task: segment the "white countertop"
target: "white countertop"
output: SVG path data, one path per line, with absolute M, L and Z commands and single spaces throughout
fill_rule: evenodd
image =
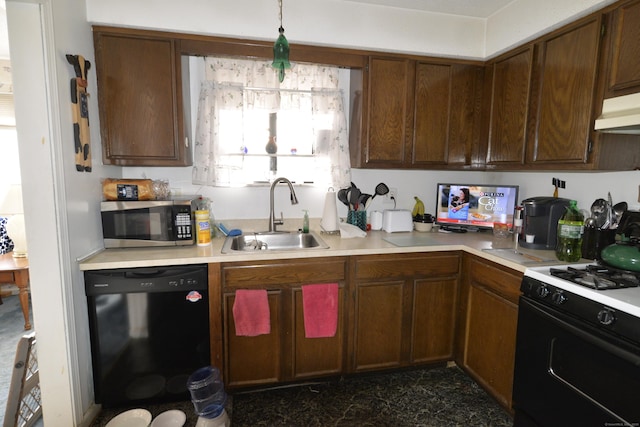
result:
M 518 271 L 523 272 L 532 265 L 541 265 L 558 264 L 552 251 L 519 249 L 520 254 L 514 254 L 512 240 L 494 239 L 490 232 L 447 233 L 431 232 L 387 233 L 383 231 L 370 231 L 365 238 L 344 238 L 334 235 L 322 234 L 314 229 L 329 246 L 328 249 L 312 249 L 292 251 L 277 251 L 243 252 L 235 254 L 222 254 L 221 250 L 225 237 L 215 237 L 210 245 L 203 247 L 198 246 L 178 247 L 107 249 L 101 251 L 80 261 L 80 270 L 88 270 L 210 263 L 320 257 L 333 256 L 345 256 L 419 252 L 463 251 L 482 257 Z M 401 246 L 393 244 L 384 239 L 398 242 Z

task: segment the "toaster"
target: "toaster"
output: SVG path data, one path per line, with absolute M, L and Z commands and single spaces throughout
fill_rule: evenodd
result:
M 394 209 L 392 210 L 383 210 L 383 224 L 382 229 L 386 232 L 390 233 L 397 232 L 411 232 L 413 229 L 413 219 L 410 210 Z

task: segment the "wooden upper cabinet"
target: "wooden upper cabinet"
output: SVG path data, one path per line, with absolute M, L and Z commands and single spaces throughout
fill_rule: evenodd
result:
M 478 146 L 477 139 L 479 132 L 480 117 L 479 112 L 482 76 L 482 68 L 474 65 L 458 64 L 446 64 L 418 62 L 416 66 L 415 81 L 415 95 L 414 130 L 412 152 L 412 166 L 425 168 L 443 166 L 465 166 L 474 163 L 473 148 Z
M 98 30 L 94 32 L 103 159 L 104 164 L 128 166 L 185 166 L 191 164 L 191 150 L 185 127 L 182 83 L 181 57 L 177 47 L 179 41 L 172 38 L 159 38 L 148 35 L 124 34 L 117 32 L 110 33 Z
M 606 98 L 633 93 L 640 91 L 640 1 L 634 1 L 624 4 L 612 13 L 612 25 L 609 32 L 610 40 L 610 47 L 608 64 L 609 68 L 605 97 Z
M 449 107 L 451 103 L 450 95 L 451 91 L 451 66 L 442 64 L 417 63 L 416 68 L 415 109 L 415 132 L 413 146 L 413 163 L 417 165 L 446 164 L 448 159 L 447 144 L 449 133 Z
M 364 149 L 364 166 L 386 168 L 403 166 L 407 160 L 406 143 L 411 134 L 411 122 L 409 118 L 411 96 L 409 94 L 412 87 L 413 61 L 405 59 L 379 58 L 373 57 L 369 60 L 368 82 L 368 115 L 365 126 Z
M 596 15 L 551 35 L 538 43 L 539 53 L 536 59 L 533 83 L 533 93 L 530 114 L 529 138 L 526 149 L 526 163 L 532 165 L 557 167 L 561 165 L 585 165 L 589 160 L 597 72 L 601 35 L 601 15 Z
M 452 63 L 443 61 L 425 62 L 405 58 L 385 57 L 370 57 L 367 76 L 364 80 L 362 139 L 352 146 L 352 161 L 356 167 L 380 168 L 418 168 L 423 169 L 467 166 L 477 164 L 480 117 L 480 108 L 483 68 L 477 65 Z
M 523 165 L 524 157 L 526 142 L 527 116 L 529 109 L 529 99 L 534 46 L 530 45 L 524 49 L 512 52 L 496 60 L 488 66 L 488 82 L 491 86 L 488 145 L 486 160 L 487 165 Z

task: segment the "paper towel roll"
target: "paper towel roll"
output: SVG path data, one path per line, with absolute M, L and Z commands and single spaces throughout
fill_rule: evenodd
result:
M 339 230 L 339 223 L 337 211 L 336 197 L 336 193 L 331 188 L 325 196 L 325 201 L 323 213 L 321 220 L 321 226 L 324 231 L 329 232 L 333 232 Z

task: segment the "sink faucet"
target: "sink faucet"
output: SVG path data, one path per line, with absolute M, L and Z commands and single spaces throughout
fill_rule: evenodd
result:
M 274 213 L 274 192 L 275 186 L 279 183 L 285 183 L 289 186 L 291 203 L 292 205 L 299 204 L 292 184 L 288 179 L 283 177 L 280 177 L 275 179 L 271 185 L 270 190 L 270 207 L 269 228 L 269 232 L 273 232 L 276 231 L 276 226 L 284 224 L 282 214 L 280 219 L 276 219 Z

